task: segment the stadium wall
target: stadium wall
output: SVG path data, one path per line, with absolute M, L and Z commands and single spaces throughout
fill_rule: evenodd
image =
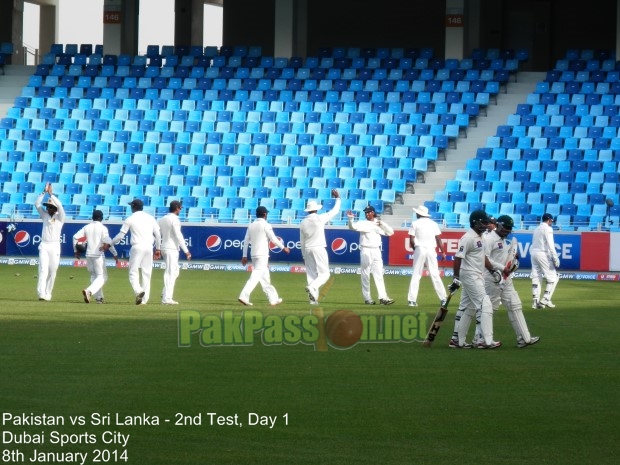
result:
M 620 232 L 567 232 L 555 231 L 555 239 L 563 270 L 606 272 L 620 271 Z M 240 262 L 247 225 L 203 225 L 183 224 L 183 231 L 188 247 L 192 250 L 193 261 Z M 42 223 L 35 221 L 7 222 L 0 223 L 0 256 L 15 257 L 37 257 Z M 327 246 L 330 263 L 334 265 L 359 265 L 359 234 L 344 227 L 333 227 L 326 230 Z M 383 247 L 384 261 L 387 265 L 396 267 L 411 266 L 412 251 L 409 247 L 407 230 L 401 229 L 389 238 L 384 238 Z M 302 263 L 299 239 L 299 228 L 295 225 L 274 225 L 274 231 L 292 251 L 288 256 L 272 244 L 271 263 Z M 458 240 L 465 230 L 450 229 L 442 232 L 449 260 L 440 262 L 441 267 L 452 268 L 451 262 L 457 249 Z M 68 222 L 63 227 L 61 257 L 73 257 L 72 237 L 86 222 Z M 532 239 L 532 231 L 518 231 L 513 234 L 518 238 L 522 269 L 529 269 L 531 265 L 529 251 Z M 128 234 L 117 248 L 121 257 L 128 258 L 131 238 Z M 120 228 L 120 224 L 109 223 L 110 235 L 115 235 Z

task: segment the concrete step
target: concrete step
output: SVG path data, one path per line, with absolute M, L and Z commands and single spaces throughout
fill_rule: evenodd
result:
M 21 95 L 22 88 L 27 85 L 30 77 L 35 72 L 36 67 L 32 66 L 12 65 L 6 65 L 4 69 L 5 71 L 5 75 L 0 75 L 0 116 L 4 117 L 10 107 L 12 107 L 17 96 Z
M 535 72 L 521 72 L 516 75 L 515 80 L 509 83 L 505 93 L 498 94 L 496 104 L 491 103 L 487 108 L 486 116 L 478 116 L 475 121 L 467 130 L 467 137 L 459 137 L 456 149 L 446 150 L 445 161 L 439 160 L 435 162 L 435 172 L 425 172 L 425 183 L 416 182 L 413 186 L 415 192 L 402 195 L 403 204 L 397 203 L 392 206 L 393 213 L 392 220 L 395 224 L 406 224 L 412 220 L 412 208 L 434 198 L 435 192 L 444 190 L 446 181 L 454 179 L 456 171 L 464 168 L 468 159 L 475 158 L 477 149 L 486 146 L 488 137 L 495 135 L 498 126 L 506 123 L 508 115 L 514 113 L 518 104 L 525 102 L 527 95 L 535 90 L 536 83 L 545 79 L 545 73 Z

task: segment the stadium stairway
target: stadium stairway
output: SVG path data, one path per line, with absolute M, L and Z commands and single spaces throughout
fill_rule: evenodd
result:
M 516 76 L 516 81 L 512 78 L 507 86 L 506 93 L 500 92 L 497 96 L 497 105 L 491 103 L 486 108 L 487 112 L 486 116 L 480 115 L 475 120 L 470 122 L 470 126 L 467 131 L 467 137 L 459 137 L 457 141 L 457 147 L 448 149 L 444 160 L 436 160 L 435 171 L 426 171 L 423 183 L 419 179 L 414 185 L 415 193 L 407 193 L 403 195 L 403 204 L 396 203 L 392 205 L 393 212 L 392 216 L 387 217 L 393 226 L 408 225 L 413 219 L 412 207 L 424 204 L 425 201 L 433 200 L 435 192 L 444 190 L 447 181 L 453 179 L 457 170 L 464 168 L 468 159 L 475 158 L 477 149 L 486 145 L 488 137 L 494 136 L 497 130 L 497 126 L 505 124 L 509 115 L 515 112 L 517 104 L 525 102 L 527 95 L 535 91 L 536 83 L 545 79 L 545 72 L 518 72 Z
M 0 75 L 0 118 L 5 117 L 9 109 L 14 105 L 15 99 L 17 96 L 21 95 L 22 88 L 28 84 L 29 77 L 35 72 L 35 66 L 5 65 L 5 75 Z

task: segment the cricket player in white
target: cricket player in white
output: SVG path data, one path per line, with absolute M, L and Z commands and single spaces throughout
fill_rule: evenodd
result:
M 275 287 L 271 284 L 269 266 L 268 262 L 270 249 L 269 244 L 271 242 L 288 254 L 290 251 L 275 234 L 272 227 L 267 221 L 268 210 L 263 206 L 259 206 L 256 210 L 256 218 L 247 229 L 243 244 L 242 264 L 245 266 L 248 261 L 248 249 L 251 245 L 251 256 L 253 267 L 251 274 L 239 296 L 238 301 L 244 305 L 249 306 L 253 305 L 250 301 L 250 296 L 259 282 L 268 299 L 270 305 L 275 306 L 281 304 L 282 300 L 279 296 Z
M 560 266 L 560 262 L 558 254 L 555 248 L 552 225 L 554 221 L 553 215 L 546 213 L 542 217 L 541 223 L 534 231 L 530 252 L 531 256 L 531 270 L 532 292 L 533 301 L 532 308 L 542 308 L 546 307 L 551 308 L 555 307 L 551 300 L 559 279 L 559 276 L 556 270 Z M 540 299 L 541 285 L 542 278 L 546 280 L 546 287 L 542 299 Z
M 340 196 L 334 188 L 331 192 L 332 198 L 336 199 L 335 203 L 332 209 L 328 212 L 320 214 L 317 213 L 323 206 L 314 200 L 308 201 L 305 211 L 309 214 L 300 224 L 300 241 L 302 256 L 305 263 L 307 278 L 307 284 L 306 291 L 312 304 L 318 304 L 318 295 L 320 287 L 328 281 L 330 275 L 328 257 L 326 249 L 325 229 L 325 225 L 330 221 L 339 213 L 341 205 Z
M 178 216 L 183 207 L 180 201 L 172 200 L 169 206 L 169 213 L 159 220 L 159 224 L 161 236 L 161 251 L 165 266 L 163 279 L 162 304 L 167 305 L 178 305 L 178 302 L 173 299 L 175 284 L 180 272 L 179 265 L 179 249 L 183 251 L 188 261 L 191 260 L 191 254 L 188 249 L 183 235 L 181 229 L 181 224 Z
M 531 335 L 523 314 L 521 300 L 514 286 L 510 269 L 505 268 L 512 258 L 508 256 L 511 242 L 506 239 L 512 231 L 515 222 L 509 215 L 503 215 L 497 218 L 497 228 L 484 236 L 487 257 L 494 268 L 502 271 L 503 279 L 499 284 L 491 273 L 485 273 L 485 289 L 490 298 L 494 313 L 502 303 L 506 307 L 508 317 L 517 338 L 517 347 L 523 348 L 538 342 L 540 338 Z
M 129 203 L 133 213 L 123 223 L 120 231 L 113 239 L 113 244 L 118 244 L 129 232 L 131 236 L 131 246 L 129 264 L 129 281 L 134 292 L 136 305 L 145 304 L 149 301 L 153 259 L 161 258 L 161 252 L 159 248 L 161 241 L 160 227 L 154 217 L 143 211 L 143 203 L 141 199 L 135 199 Z M 154 243 L 156 248 L 153 254 Z
M 420 282 L 425 264 L 426 266 L 435 291 L 443 306 L 447 297 L 447 295 L 439 272 L 436 248 L 440 251 L 445 261 L 446 255 L 441 238 L 441 231 L 437 223 L 431 219 L 427 207 L 421 206 L 412 209 L 416 214 L 417 218 L 412 224 L 408 232 L 411 247 L 414 252 L 413 257 L 413 264 L 412 275 L 408 292 L 408 305 L 413 307 L 417 306 L 417 298 L 419 291 Z
M 360 265 L 362 292 L 365 304 L 374 305 L 375 303 L 371 296 L 370 278 L 372 274 L 377 291 L 380 305 L 390 305 L 395 302 L 387 294 L 384 281 L 384 271 L 382 253 L 382 236 L 392 236 L 394 232 L 393 228 L 376 217 L 376 209 L 372 206 L 367 206 L 364 210 L 366 220 L 354 222 L 354 215 L 352 211 L 347 211 L 348 223 L 348 229 L 360 232 Z
M 76 232 L 73 237 L 73 246 L 75 257 L 79 259 L 82 255 L 76 250 L 76 246 L 81 239 L 85 240 L 87 244 L 85 255 L 87 263 L 87 269 L 90 275 L 90 285 L 81 291 L 85 302 L 90 304 L 92 295 L 94 295 L 97 303 L 104 303 L 103 287 L 108 278 L 105 260 L 105 253 L 102 249 L 104 244 L 110 245 L 109 250 L 112 254 L 116 262 L 118 262 L 118 255 L 116 250 L 113 246 L 107 227 L 102 224 L 103 214 L 102 210 L 94 210 L 92 217 L 93 221 Z
M 65 213 L 63 205 L 57 197 L 53 194 L 51 184 L 47 183 L 43 192 L 39 195 L 35 201 L 35 206 L 43 222 L 40 244 L 38 248 L 39 252 L 39 260 L 37 290 L 39 300 L 44 301 L 50 301 L 52 297 L 52 293 L 60 260 L 61 244 L 61 233 L 65 220 Z M 49 196 L 46 203 L 42 203 L 46 194 L 50 195 Z
M 476 317 L 476 312 L 480 311 L 480 322 L 483 341 L 475 346 L 481 349 L 493 349 L 501 346 L 501 342 L 493 340 L 493 311 L 490 299 L 485 290 L 484 279 L 485 268 L 490 271 L 495 271 L 487 258 L 485 252 L 484 241 L 482 235 L 487 229 L 489 218 L 484 210 L 476 210 L 470 214 L 470 230 L 461 237 L 458 244 L 458 250 L 455 255 L 454 266 L 454 276 L 453 283 L 448 287 L 451 292 L 462 286 L 459 310 L 463 310 L 460 320 L 455 326 L 458 340 L 451 339 L 450 347 L 461 348 L 469 348 L 473 347 L 465 341 L 471 322 Z

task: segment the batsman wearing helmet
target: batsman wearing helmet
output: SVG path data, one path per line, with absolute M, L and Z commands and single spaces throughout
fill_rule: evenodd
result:
M 493 311 L 490 299 L 486 292 L 484 280 L 485 268 L 491 272 L 495 271 L 486 256 L 483 235 L 488 228 L 489 218 L 484 210 L 476 210 L 470 214 L 470 230 L 461 237 L 458 244 L 458 250 L 455 255 L 454 266 L 454 278 L 452 283 L 449 287 L 450 293 L 462 286 L 461 300 L 459 306 L 460 321 L 455 323 L 456 341 L 453 336 L 449 347 L 460 348 L 471 348 L 473 344 L 468 344 L 465 340 L 471 321 L 475 319 L 476 314 L 480 314 L 481 335 L 483 340 L 476 344 L 476 348 L 485 349 L 493 349 L 501 346 L 501 342 L 493 340 Z
M 518 348 L 524 348 L 539 342 L 539 337 L 531 336 L 523 314 L 521 300 L 513 285 L 512 274 L 518 267 L 518 262 L 516 246 L 516 241 L 514 241 L 514 252 L 511 241 L 506 239 L 511 233 L 514 226 L 514 220 L 509 215 L 503 215 L 497 218 L 497 228 L 485 235 L 486 254 L 492 266 L 502 272 L 501 281 L 497 283 L 497 276 L 486 272 L 485 279 L 485 289 L 490 298 L 494 313 L 502 303 L 506 308 L 509 320 L 516 334 Z

